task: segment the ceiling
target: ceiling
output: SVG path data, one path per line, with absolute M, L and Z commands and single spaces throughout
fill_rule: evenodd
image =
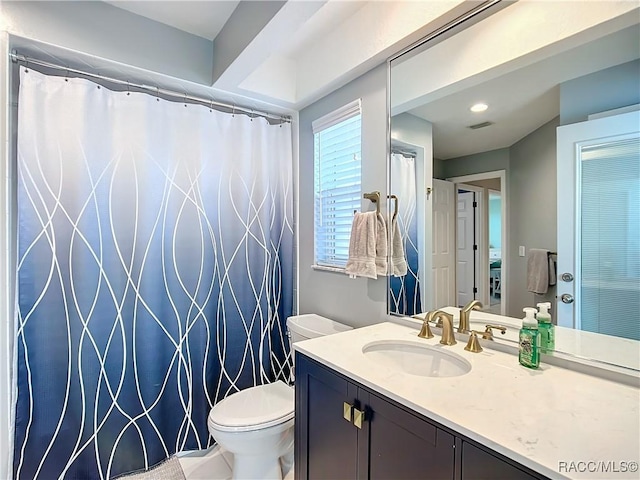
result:
M 130 1 L 117 0 L 105 2 L 120 8 L 181 30 L 213 41 L 234 11 L 240 0 L 208 1 L 158 1 L 154 0 L 144 1 Z
M 385 61 L 388 57 L 417 40 L 434 28 L 433 23 L 453 18 L 472 7 L 461 0 L 430 0 L 426 1 L 404 0 L 385 1 L 375 0 L 298 0 L 280 1 L 270 0 L 136 1 L 110 0 L 105 3 L 211 41 L 212 45 L 213 71 L 210 87 L 261 102 L 265 105 L 295 110 L 299 110 Z
M 467 11 L 477 3 L 460 0 L 288 0 L 214 0 L 188 1 L 95 0 L 87 2 L 0 2 L 0 19 L 15 36 L 12 42 L 21 52 L 59 64 L 74 66 L 117 78 L 134 78 L 139 82 L 278 113 L 300 110 L 371 69 L 382 64 L 394 54 Z M 462 155 L 475 145 L 498 148 L 509 145 L 558 114 L 557 84 L 579 74 L 569 68 L 577 56 L 573 52 L 565 59 L 547 60 L 488 82 L 473 78 L 473 82 L 459 81 L 466 88 L 453 96 L 447 87 L 428 97 L 409 95 L 401 110 L 432 121 L 436 132 L 436 154 L 440 159 Z M 425 91 L 436 90 L 431 79 L 439 73 L 432 65 L 453 63 L 457 72 L 482 64 L 483 59 L 468 55 L 474 42 L 462 34 L 477 35 L 472 27 L 442 43 L 458 38 L 463 44 L 445 49 L 411 80 Z M 472 132 L 475 137 L 490 131 L 491 138 L 477 141 L 463 135 L 469 125 L 486 120 L 493 122 L 493 126 Z M 491 104 L 489 110 L 478 116 L 469 114 L 468 105 L 481 99 Z M 539 2 L 516 2 L 491 17 L 496 17 L 520 4 L 536 6 Z M 593 52 L 603 66 L 615 58 Z M 519 22 L 501 22 L 515 27 Z M 536 19 L 529 16 L 524 21 L 530 23 Z M 572 30 L 564 23 L 562 30 Z M 437 45 L 428 52 L 439 50 Z
M 433 123 L 434 136 L 434 157 L 442 160 L 509 147 L 560 114 L 560 104 L 559 85 L 564 82 L 617 65 L 638 59 L 640 55 L 640 36 L 638 24 L 578 46 L 514 71 L 447 96 L 442 97 L 407 112 Z M 490 107 L 482 113 L 472 113 L 469 108 L 480 101 Z M 469 126 L 491 121 L 491 126 L 473 130 Z
M 424 49 L 417 49 L 391 63 L 391 114 L 409 113 L 433 124 L 434 156 L 439 159 L 450 159 L 511 146 L 560 114 L 560 84 L 640 57 L 640 9 L 636 4 L 621 2 L 591 2 L 588 7 L 577 9 L 572 2 L 518 1 L 453 35 Z M 480 101 L 490 106 L 484 113 L 472 113 L 469 108 Z M 492 124 L 488 127 L 472 130 L 468 127 L 487 122 Z M 440 64 L 446 68 L 433 68 Z

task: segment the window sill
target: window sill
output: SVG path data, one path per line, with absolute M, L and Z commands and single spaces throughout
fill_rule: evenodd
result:
M 320 265 L 314 265 L 316 264 L 310 266 L 313 270 L 324 271 L 335 273 L 340 273 L 346 275 L 345 268 L 343 267 L 336 267 Z

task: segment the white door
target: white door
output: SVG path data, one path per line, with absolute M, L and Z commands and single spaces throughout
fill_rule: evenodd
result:
M 475 299 L 476 255 L 475 244 L 475 192 L 459 190 L 457 194 L 457 219 L 456 242 L 457 246 L 456 265 L 457 305 L 462 306 Z
M 454 183 L 433 178 L 432 202 L 433 216 L 432 241 L 432 287 L 434 303 L 429 309 L 455 305 L 455 298 L 455 194 Z
M 640 339 L 640 323 L 638 315 L 638 301 L 640 291 L 640 112 L 632 112 L 559 127 L 557 133 L 558 183 L 558 285 L 557 289 L 558 301 L 557 315 L 559 325 L 607 334 Z

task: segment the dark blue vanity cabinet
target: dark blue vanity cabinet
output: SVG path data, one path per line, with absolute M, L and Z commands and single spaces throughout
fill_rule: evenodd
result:
M 382 396 L 306 356 L 296 353 L 295 418 L 295 480 L 339 480 L 343 479 L 374 480 L 428 479 L 447 480 L 475 480 L 490 479 L 527 480 L 544 478 L 492 452 Z

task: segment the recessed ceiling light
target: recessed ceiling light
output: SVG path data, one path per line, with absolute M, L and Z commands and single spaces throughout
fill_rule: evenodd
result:
M 470 110 L 475 113 L 478 113 L 483 112 L 488 109 L 488 105 L 487 105 L 483 103 L 477 103 L 470 107 Z

